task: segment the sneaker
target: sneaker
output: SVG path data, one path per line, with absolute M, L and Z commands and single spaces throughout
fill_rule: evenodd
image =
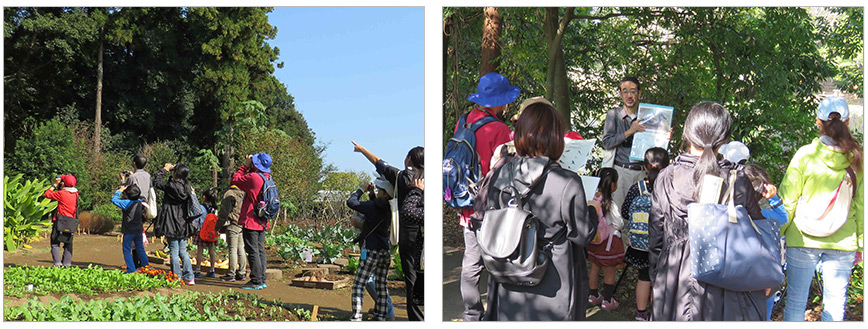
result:
M 258 285 L 251 282 L 253 281 L 249 282 L 248 282 L 241 286 L 241 289 L 248 289 L 259 290 L 264 288 L 267 286 L 264 284 L 260 284 Z
M 647 311 L 643 312 L 637 312 L 635 317 L 634 320 L 639 321 L 649 321 L 649 317 Z
M 602 297 L 598 294 L 596 295 L 589 295 L 588 299 L 588 303 L 591 305 L 599 305 L 602 301 Z
M 220 280 L 226 282 L 232 282 L 236 281 L 236 276 L 234 275 L 228 275 L 220 277 Z
M 236 274 L 235 276 L 235 280 L 238 281 L 245 280 L 247 276 L 245 275 L 247 274 Z
M 188 281 L 185 281 L 185 284 L 188 285 L 195 285 L 195 279 L 192 279 Z
M 201 278 L 203 277 L 200 271 L 195 271 L 194 273 L 194 277 L 197 278 Z
M 216 272 L 212 271 L 211 271 L 205 276 L 211 278 L 217 277 L 216 276 Z
M 601 308 L 605 310 L 611 310 L 616 309 L 619 305 L 619 303 L 613 298 L 609 299 L 611 300 L 603 300 L 602 303 Z

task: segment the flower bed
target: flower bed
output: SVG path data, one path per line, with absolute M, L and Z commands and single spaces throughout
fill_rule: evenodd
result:
M 147 273 L 124 274 L 121 270 L 105 270 L 98 266 L 89 265 L 88 268 L 64 267 L 12 266 L 4 270 L 4 296 L 19 297 L 26 295 L 44 295 L 60 293 L 72 293 L 92 295 L 105 292 L 114 292 L 144 290 L 162 287 L 177 287 L 182 284 L 176 277 L 163 271 L 148 269 Z M 33 285 L 32 290 L 28 290 L 28 285 Z

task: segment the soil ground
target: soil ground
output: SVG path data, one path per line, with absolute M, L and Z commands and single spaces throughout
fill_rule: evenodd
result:
M 267 268 L 272 269 L 280 269 L 284 271 L 283 277 L 280 281 L 269 280 L 267 288 L 260 290 L 244 290 L 239 287 L 246 281 L 224 282 L 216 278 L 197 278 L 195 286 L 183 286 L 177 289 L 166 289 L 159 292 L 182 293 L 186 290 L 216 293 L 227 290 L 235 290 L 256 295 L 266 300 L 293 304 L 298 308 L 311 310 L 315 304 L 319 307 L 319 314 L 336 319 L 349 319 L 351 315 L 351 286 L 335 290 L 329 290 L 295 287 L 289 285 L 295 271 L 278 258 L 269 255 Z M 72 266 L 85 267 L 91 264 L 107 269 L 119 269 L 124 264 L 120 241 L 116 235 L 85 235 L 79 234 L 74 237 Z M 14 253 L 4 251 L 3 256 L 4 268 L 12 265 L 52 266 L 52 262 L 47 238 L 32 244 L 33 249 L 22 249 Z M 406 303 L 406 294 L 403 281 L 389 281 L 389 290 L 395 310 L 396 320 L 407 320 Z M 366 294 L 364 298 L 363 308 L 364 312 L 373 307 L 374 301 Z M 158 240 L 145 248 L 149 253 L 163 246 Z M 150 264 L 155 268 L 170 270 L 168 264 Z M 4 296 L 4 303 L 14 304 L 20 301 Z M 118 294 L 107 294 L 96 298 L 109 298 L 118 297 Z M 46 301 L 55 297 L 44 297 Z

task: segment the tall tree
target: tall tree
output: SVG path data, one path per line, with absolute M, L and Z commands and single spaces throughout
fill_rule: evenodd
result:
M 483 9 L 484 21 L 483 26 L 481 56 L 482 54 L 481 62 L 480 77 L 488 73 L 498 71 L 499 62 L 499 58 L 501 54 L 501 49 L 499 41 L 502 31 L 503 20 L 496 7 L 486 7 Z
M 575 8 L 571 7 L 566 8 L 563 17 L 560 16 L 559 8 L 555 7 L 550 7 L 545 9 L 545 17 L 543 22 L 546 42 L 547 65 L 546 82 L 546 98 L 552 101 L 552 102 L 563 118 L 565 123 L 570 123 L 571 101 L 570 103 L 569 83 L 562 44 L 568 27 L 574 16 Z

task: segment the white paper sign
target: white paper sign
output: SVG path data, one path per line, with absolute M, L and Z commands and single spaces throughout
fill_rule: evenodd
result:
M 583 188 L 585 195 L 586 200 L 592 200 L 599 184 L 600 178 L 601 177 L 579 175 L 582 180 Z
M 561 166 L 562 167 L 571 171 L 576 172 L 584 168 L 591 154 L 591 152 L 596 142 L 596 139 L 580 140 L 565 138 L 565 145 L 563 153 L 558 161 Z
M 640 103 L 638 108 L 637 117 L 637 122 L 645 126 L 645 132 L 638 132 L 633 135 L 633 142 L 630 155 L 629 157 L 631 161 L 640 161 L 644 160 L 644 154 L 649 148 L 656 147 L 660 147 L 668 150 L 668 144 L 669 140 L 667 136 L 671 126 L 674 108 L 669 106 L 644 103 Z

